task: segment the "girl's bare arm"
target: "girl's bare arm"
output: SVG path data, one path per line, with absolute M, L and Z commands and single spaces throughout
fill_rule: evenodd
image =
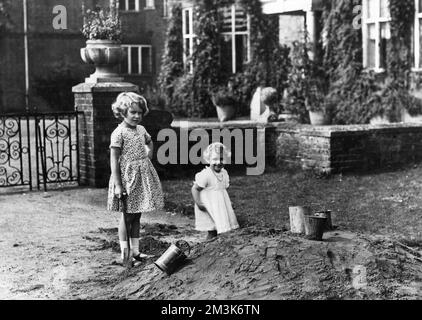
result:
M 201 211 L 203 211 L 207 212 L 206 208 L 205 207 L 201 201 L 200 198 L 200 192 L 204 189 L 200 187 L 195 183 L 192 188 L 191 190 L 193 198 L 198 207 Z
M 152 159 L 153 155 L 154 145 L 153 146 L 153 141 L 151 140 L 147 145 L 146 143 L 147 150 L 147 154 L 150 159 Z
M 120 148 L 112 147 L 110 151 L 110 162 L 111 172 L 113 179 L 113 180 L 115 187 L 115 195 L 119 197 L 123 194 L 123 190 L 119 164 L 120 152 Z

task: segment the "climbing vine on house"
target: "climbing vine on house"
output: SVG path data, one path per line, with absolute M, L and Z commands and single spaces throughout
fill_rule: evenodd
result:
M 159 88 L 161 89 L 161 94 L 166 98 L 165 105 L 170 106 L 178 113 L 177 110 L 183 109 L 181 103 L 175 94 L 175 91 L 180 94 L 184 94 L 178 90 L 174 89 L 178 89 L 176 80 L 183 74 L 183 49 L 182 26 L 182 12 L 181 5 L 177 4 L 172 7 L 171 14 L 172 19 L 170 19 L 166 35 L 166 38 L 160 73 L 157 80 Z
M 324 30 L 327 37 L 324 52 L 324 58 L 323 65 L 329 76 L 329 92 L 326 97 L 326 103 L 331 104 L 334 110 L 333 124 L 367 123 L 372 116 L 385 115 L 392 121 L 399 121 L 403 109 L 408 110 L 410 114 L 420 113 L 422 110 L 420 101 L 409 93 L 409 81 L 412 63 L 411 51 L 412 29 L 414 14 L 414 0 L 390 0 L 390 10 L 391 20 L 390 24 L 391 38 L 387 46 L 387 66 L 384 73 L 378 74 L 363 69 L 362 60 L 362 36 L 361 29 L 353 27 L 356 16 L 355 5 L 361 5 L 361 1 L 335 0 L 331 2 L 326 1 L 323 14 Z
M 11 6 L 10 0 L 0 0 L 0 34 L 12 26 L 12 22 L 10 16 L 10 4 Z
M 194 32 L 196 36 L 193 54 L 191 58 L 193 65 L 193 73 L 189 72 L 188 68 L 183 69 L 183 73 L 179 76 L 171 78 L 170 73 L 163 73 L 160 82 L 160 86 L 168 101 L 177 101 L 179 105 L 183 105 L 182 109 L 169 106 L 171 110 L 181 115 L 193 117 L 207 117 L 216 115 L 211 99 L 211 94 L 223 90 L 231 83 L 239 106 L 238 115 L 249 115 L 249 104 L 253 93 L 257 86 L 274 86 L 281 95 L 286 85 L 286 78 L 289 61 L 288 57 L 289 49 L 278 44 L 278 18 L 269 16 L 263 14 L 260 0 L 237 0 L 236 4 L 243 8 L 250 17 L 250 40 L 251 60 L 244 66 L 243 71 L 233 74 L 229 70 L 222 68 L 222 54 L 220 36 L 222 29 L 222 22 L 219 16 L 219 9 L 233 5 L 236 0 L 200 0 L 195 2 L 194 11 Z M 172 83 L 179 88 L 172 91 L 166 90 L 165 83 Z M 163 59 L 164 66 L 170 66 L 172 59 Z M 178 50 L 175 45 L 170 47 L 166 55 L 172 55 L 171 50 Z M 183 40 L 180 31 L 180 46 Z

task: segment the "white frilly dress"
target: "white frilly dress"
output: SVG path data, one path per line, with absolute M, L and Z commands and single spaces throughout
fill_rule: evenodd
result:
M 200 193 L 200 198 L 202 202 L 207 209 L 209 213 L 201 211 L 195 203 L 195 227 L 197 231 L 209 231 L 216 230 L 218 234 L 224 233 L 239 228 L 239 225 L 237 220 L 229 197 L 226 189 L 229 187 L 229 177 L 227 171 L 223 168 L 219 174 L 214 173 L 210 167 L 207 167 L 195 175 L 195 183 L 202 188 L 204 188 Z M 212 220 L 210 217 L 211 214 Z

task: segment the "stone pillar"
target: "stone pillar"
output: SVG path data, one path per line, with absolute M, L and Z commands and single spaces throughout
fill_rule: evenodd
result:
M 80 181 L 82 185 L 102 188 L 107 186 L 111 172 L 109 162 L 110 151 L 109 150 L 110 136 L 112 132 L 119 123 L 119 120 L 115 118 L 111 110 L 111 105 L 115 100 L 119 93 L 127 91 L 139 92 L 139 87 L 131 83 L 119 82 L 112 83 L 100 82 L 98 83 L 82 83 L 73 87 L 75 106 L 75 110 L 84 112 L 79 117 Z

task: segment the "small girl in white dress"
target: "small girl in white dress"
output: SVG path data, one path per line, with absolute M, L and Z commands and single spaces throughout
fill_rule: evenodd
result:
M 231 155 L 223 144 L 218 142 L 208 146 L 203 155 L 204 159 L 210 165 L 195 175 L 194 185 L 192 188 L 192 193 L 195 204 L 195 226 L 197 231 L 208 231 L 207 240 L 213 239 L 219 234 L 224 233 L 239 228 L 239 225 L 232 207 L 231 202 L 226 189 L 229 187 L 229 176 L 227 172 L 224 168 L 224 162 Z

